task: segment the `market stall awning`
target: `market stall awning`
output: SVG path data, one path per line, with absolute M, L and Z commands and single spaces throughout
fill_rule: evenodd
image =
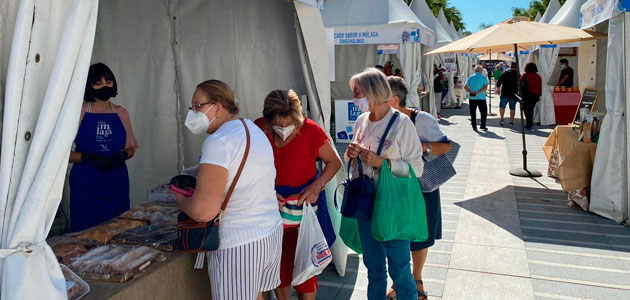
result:
M 536 22 L 517 22 L 512 24 L 505 23 L 501 23 L 451 43 L 428 53 L 427 55 L 443 53 L 490 53 L 513 51 L 515 43 L 522 50 L 527 50 L 529 46 L 562 44 L 602 38 L 606 38 L 605 34 L 567 27 Z
M 322 17 L 325 27 L 334 29 L 335 45 L 367 44 L 399 44 L 405 42 L 418 42 L 430 46 L 435 46 L 435 36 L 434 31 L 425 25 L 409 8 L 402 0 L 390 0 L 386 1 L 376 0 L 328 0 L 322 11 Z

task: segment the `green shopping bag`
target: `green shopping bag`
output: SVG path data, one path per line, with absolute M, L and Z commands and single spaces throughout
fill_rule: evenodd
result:
M 354 251 L 359 254 L 362 254 L 362 250 L 360 238 L 359 234 L 358 223 L 356 219 L 348 218 L 341 215 L 341 221 L 340 226 L 339 235 L 343 241 L 346 246 Z
M 386 160 L 384 160 L 380 171 L 376 189 L 375 204 L 372 219 L 372 234 L 375 239 L 379 241 L 387 241 L 396 239 L 413 241 L 414 242 L 422 242 L 428 240 L 428 232 L 425 202 L 418 179 L 410 164 L 409 167 L 411 177 L 407 178 L 397 178 L 392 175 L 390 167 Z

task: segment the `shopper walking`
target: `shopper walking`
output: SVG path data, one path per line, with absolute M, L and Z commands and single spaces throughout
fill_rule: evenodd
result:
M 536 105 L 539 100 L 542 93 L 542 81 L 541 77 L 537 74 L 538 70 L 536 64 L 530 61 L 525 67 L 525 73 L 521 75 L 520 81 L 522 86 L 521 89 L 523 93 L 522 97 L 523 99 L 522 108 L 527 122 L 526 125 L 526 129 L 531 130 L 533 126 L 534 109 Z
M 495 81 L 496 83 L 501 75 L 502 75 L 503 71 L 503 70 L 502 66 L 498 65 L 495 68 L 494 72 L 493 70 L 493 77 Z
M 398 110 L 409 117 L 414 124 L 418 138 L 421 142 L 423 149 L 423 154 L 427 156 L 445 154 L 451 150 L 451 144 L 445 133 L 441 130 L 437 121 L 431 114 L 406 107 L 406 99 L 408 91 L 402 78 L 392 77 L 388 77 L 388 82 L 392 90 L 392 99 L 389 103 L 390 106 Z M 419 300 L 427 299 L 427 293 L 422 280 L 422 272 L 428 253 L 428 249 L 435 244 L 435 240 L 442 239 L 442 226 L 440 196 L 439 188 L 434 191 L 425 193 L 424 191 L 423 196 L 425 201 L 428 230 L 429 235 L 427 240 L 423 242 L 411 242 L 410 247 L 413 263 L 413 276 L 415 280 Z M 393 288 L 388 294 L 388 298 L 395 298 L 396 294 Z
M 265 134 L 252 121 L 237 118 L 239 109 L 235 101 L 232 89 L 225 83 L 218 80 L 208 80 L 198 85 L 193 95 L 192 103 L 185 124 L 193 134 L 210 134 L 203 143 L 196 188 L 191 198 L 174 191 L 179 208 L 197 222 L 209 222 L 218 215 L 226 192 L 234 180 L 237 181 L 228 205 L 222 216 L 219 228 L 219 250 L 207 252 L 208 262 L 208 269 L 213 299 L 240 299 L 247 300 L 262 299 L 262 292 L 269 291 L 280 285 L 280 267 L 283 229 L 274 188 L 276 173 L 273 150 Z M 239 179 L 235 177 L 246 151 L 248 135 L 250 142 L 249 152 Z
M 515 95 L 518 93 L 518 79 L 517 66 L 515 62 L 510 64 L 510 69 L 501 75 L 497 81 L 496 87 L 497 85 L 496 93 L 500 95 L 500 125 L 504 125 L 504 116 L 507 105 L 509 104 L 510 112 L 510 119 L 509 124 L 513 125 L 515 115 L 516 105 L 517 99 Z
M 476 113 L 477 107 L 480 111 L 481 123 L 480 129 L 487 130 L 486 124 L 487 114 L 487 109 L 486 92 L 488 85 L 488 78 L 483 75 L 483 67 L 479 66 L 475 69 L 475 74 L 471 75 L 468 79 L 465 86 L 466 91 L 469 93 L 469 104 L 472 128 L 477 132 Z
M 422 147 L 413 124 L 407 115 L 398 112 L 388 105 L 391 98 L 391 90 L 385 76 L 375 69 L 369 69 L 352 77 L 349 83 L 355 98 L 366 98 L 369 102 L 369 112 L 358 117 L 354 129 L 355 135 L 345 155 L 346 161 L 352 158 L 360 158 L 363 163 L 365 174 L 378 181 L 378 172 L 384 160 L 388 160 L 393 175 L 397 177 L 410 177 L 410 166 L 416 174 L 422 174 L 423 169 L 422 152 Z M 406 240 L 377 241 L 372 235 L 372 221 L 368 220 L 358 220 L 359 234 L 363 251 L 363 261 L 368 271 L 368 300 L 381 300 L 386 298 L 387 280 L 387 270 L 393 281 L 397 292 L 397 300 L 416 300 L 418 295 L 410 268 L 410 242 Z M 383 136 L 387 126 L 392 117 L 396 118 L 387 136 Z M 382 139 L 384 139 L 382 152 L 380 156 L 375 153 Z M 354 163 L 352 177 L 358 176 L 357 164 Z M 386 259 L 389 263 L 389 268 L 386 267 Z
M 292 90 L 274 90 L 267 95 L 264 101 L 263 117 L 256 120 L 255 124 L 261 128 L 267 137 L 273 148 L 276 172 L 276 189 L 281 215 L 283 219 L 284 229 L 280 276 L 282 284 L 274 291 L 278 300 L 289 300 L 291 296 L 291 287 L 298 234 L 298 230 L 302 217 L 303 203 L 311 204 L 317 210 L 320 223 L 327 222 L 332 237 L 326 237 L 329 245 L 333 244 L 335 235 L 329 218 L 324 189 L 325 185 L 332 179 L 341 167 L 341 161 L 324 130 L 312 120 L 303 117 L 303 111 L 297 94 Z M 316 292 L 319 287 L 316 276 L 295 287 L 299 299 L 305 300 L 316 299 Z M 316 162 L 319 158 L 326 166 L 320 175 L 318 174 Z M 298 194 L 300 198 L 292 199 L 286 199 L 290 196 Z

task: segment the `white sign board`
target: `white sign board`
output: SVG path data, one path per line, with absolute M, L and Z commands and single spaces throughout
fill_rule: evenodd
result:
M 580 13 L 579 28 L 583 29 L 592 27 L 613 17 L 619 14 L 624 11 L 624 9 L 620 0 L 590 0 L 585 3 L 581 6 Z
M 388 45 L 378 45 L 377 48 L 377 55 L 388 54 L 397 54 L 399 48 L 397 44 L 392 44 Z
M 354 126 L 357 119 L 361 112 L 352 100 L 335 100 L 335 141 L 338 143 L 350 143 L 354 135 Z
M 397 28 L 378 28 L 380 29 L 364 30 L 335 30 L 334 37 L 335 45 L 347 45 L 370 44 L 397 44 L 409 42 L 420 42 L 421 38 L 420 31 L 414 28 L 405 29 Z

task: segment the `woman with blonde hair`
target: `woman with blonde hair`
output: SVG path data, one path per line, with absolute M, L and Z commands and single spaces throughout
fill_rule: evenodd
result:
M 304 117 L 299 98 L 293 90 L 274 90 L 268 94 L 264 102 L 263 117 L 254 121 L 265 133 L 273 149 L 277 176 L 275 184 L 281 214 L 284 226 L 284 234 L 282 242 L 282 255 L 280 276 L 281 284 L 275 291 L 276 297 L 280 300 L 290 299 L 291 293 L 291 285 L 299 226 L 302 218 L 303 203 L 311 204 L 314 208 L 318 208 L 318 219 L 322 225 L 328 243 L 332 246 L 335 236 L 327 211 L 325 195 L 323 189 L 341 167 L 341 161 L 323 129 L 314 121 Z M 317 277 L 315 276 L 303 283 L 294 287 L 298 294 L 298 298 L 302 300 L 315 299 L 318 286 Z M 326 165 L 320 175 L 317 170 L 316 160 L 320 160 Z M 327 227 L 331 229 L 327 236 L 326 231 Z
M 371 68 L 352 77 L 349 83 L 354 95 L 353 102 L 358 103 L 367 103 L 369 111 L 359 116 L 354 127 L 354 137 L 345 155 L 346 160 L 359 158 L 365 167 L 367 165 L 366 175 L 372 177 L 378 182 L 378 172 L 384 160 L 388 160 L 392 174 L 397 177 L 410 177 L 410 165 L 415 174 L 421 175 L 423 171 L 422 146 L 417 136 L 415 128 L 408 116 L 391 108 L 388 103 L 392 97 L 392 92 L 384 74 L 375 69 Z M 368 271 L 368 300 L 381 300 L 386 298 L 387 280 L 386 260 L 389 260 L 389 273 L 396 288 L 398 300 L 408 300 L 417 299 L 418 294 L 410 268 L 410 241 L 406 240 L 377 241 L 372 235 L 372 220 L 358 219 L 358 224 L 364 263 Z M 384 136 L 387 126 L 393 117 L 394 122 L 388 134 Z M 375 152 L 384 139 L 381 156 Z M 357 166 L 353 166 L 352 178 L 358 176 Z
M 239 110 L 230 87 L 225 83 L 218 80 L 208 80 L 198 85 L 195 91 L 185 124 L 193 134 L 210 134 L 203 143 L 196 188 L 192 197 L 187 197 L 179 193 L 172 191 L 176 196 L 177 203 L 183 212 L 198 222 L 209 222 L 218 215 L 226 193 L 233 181 L 237 182 L 221 219 L 219 230 L 219 249 L 207 253 L 209 274 L 213 299 L 263 299 L 261 292 L 269 291 L 281 284 L 279 275 L 283 233 L 282 220 L 278 212 L 274 185 L 275 173 L 273 151 L 265 135 L 252 121 L 237 118 Z M 240 164 L 245 161 L 240 177 L 236 177 Z M 245 157 L 247 146 L 250 150 Z

